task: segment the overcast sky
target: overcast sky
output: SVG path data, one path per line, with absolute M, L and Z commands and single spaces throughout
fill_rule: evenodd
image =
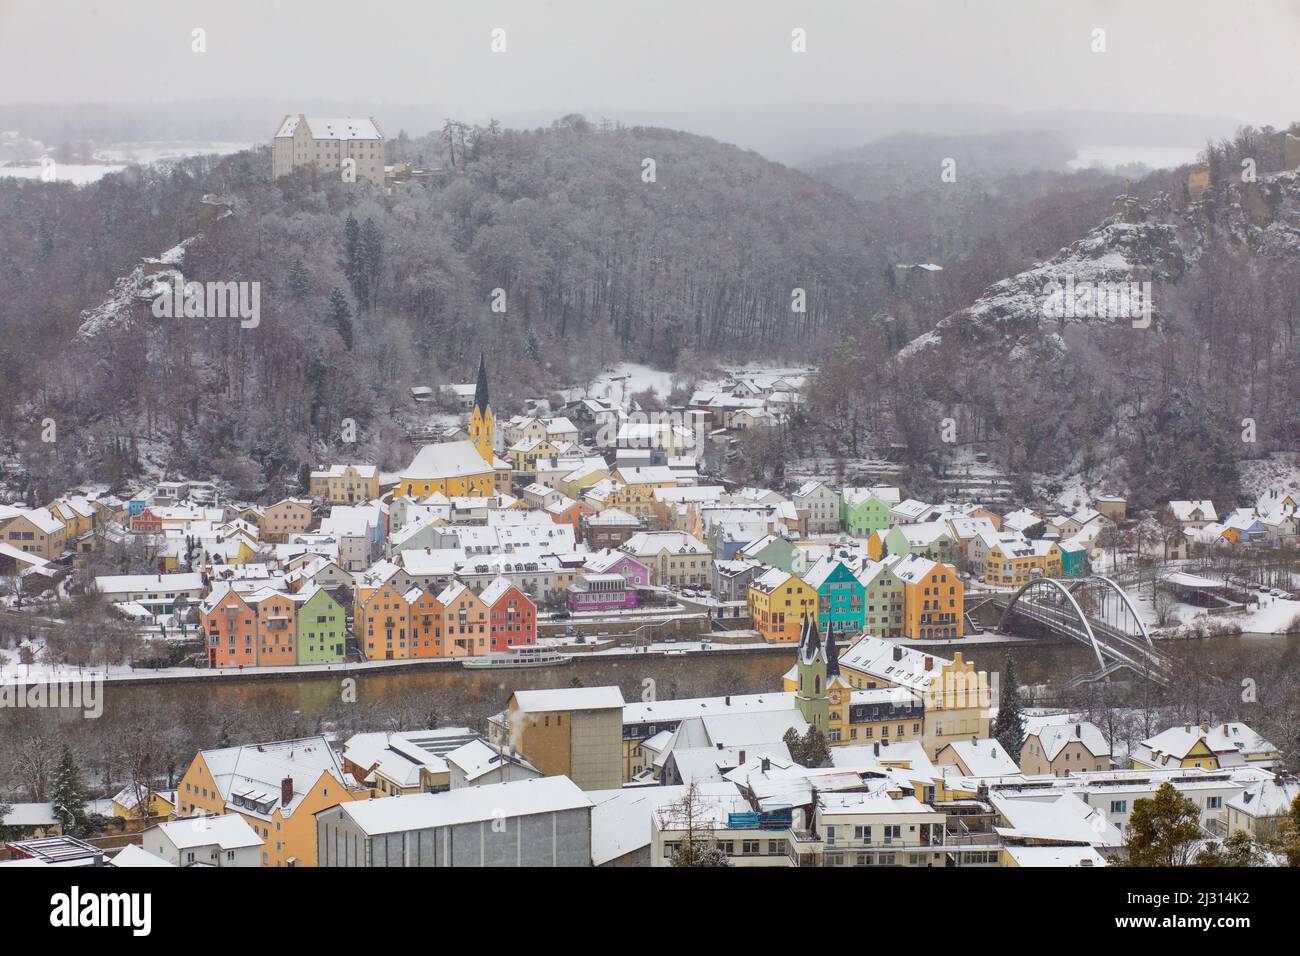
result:
M 58 0 L 0 0 L 0 102 L 130 102 L 265 96 L 434 104 L 445 113 L 473 120 L 528 111 L 608 113 L 871 101 L 976 102 L 1017 110 L 1074 109 L 1229 115 L 1247 122 L 1280 125 L 1300 117 L 1300 0 L 745 0 Z M 807 30 L 807 53 L 791 52 L 791 30 Z M 506 30 L 506 53 L 490 52 L 492 29 Z M 191 52 L 193 28 L 206 30 L 206 53 Z M 1106 53 L 1092 53 L 1093 29 L 1105 29 Z

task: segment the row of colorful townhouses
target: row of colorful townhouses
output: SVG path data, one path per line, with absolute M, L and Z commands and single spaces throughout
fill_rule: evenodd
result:
M 403 593 L 391 582 L 372 588 L 358 587 L 354 618 L 358 645 L 364 658 L 375 660 L 397 660 L 419 658 L 480 656 L 492 653 L 510 652 L 537 645 L 537 615 L 535 603 L 505 577 L 497 577 L 478 594 L 460 581 L 454 581 L 436 594 L 413 585 Z
M 770 643 L 797 643 L 804 615 L 811 617 L 822 633 L 917 639 L 959 638 L 965 633 L 964 587 L 954 567 L 917 555 L 889 556 L 880 561 L 849 561 L 823 557 L 802 576 L 774 567 L 752 580 L 748 593 L 748 608 L 753 627 Z
M 209 667 L 252 667 L 334 662 L 345 659 L 346 625 L 344 609 L 328 590 L 318 586 L 308 586 L 293 594 L 267 587 L 244 592 L 228 583 L 219 583 L 200 605 Z

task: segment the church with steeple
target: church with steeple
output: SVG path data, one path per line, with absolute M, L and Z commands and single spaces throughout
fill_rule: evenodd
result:
M 512 477 L 510 464 L 495 455 L 495 424 L 490 404 L 485 354 L 481 350 L 467 440 L 429 444 L 420 448 L 409 466 L 401 472 L 394 492 L 395 496 L 407 495 L 419 500 L 431 495 L 483 497 L 510 492 Z
M 487 463 L 491 464 L 495 461 L 494 430 L 494 418 L 490 407 L 485 357 L 485 353 L 481 351 L 476 381 L 474 400 L 469 426 L 469 439 Z
M 840 675 L 838 650 L 832 631 L 823 638 L 814 618 L 806 614 L 802 618 L 795 673 L 797 682 L 795 701 L 796 707 L 809 725 L 816 727 L 824 734 L 828 734 L 831 723 L 840 721 L 839 706 L 851 691 Z M 832 721 L 832 703 L 837 709 Z

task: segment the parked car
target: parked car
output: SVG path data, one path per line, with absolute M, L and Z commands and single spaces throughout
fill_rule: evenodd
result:
M 571 618 L 571 613 L 567 610 L 559 610 L 561 611 L 556 611 L 551 614 L 551 620 L 567 620 Z

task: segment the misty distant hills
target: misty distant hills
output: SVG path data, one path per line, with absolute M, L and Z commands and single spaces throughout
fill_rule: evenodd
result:
M 1073 146 L 1101 144 L 1164 146 L 1184 146 L 1230 135 L 1241 123 L 1233 117 L 1072 111 L 1045 111 L 1024 113 L 978 104 L 940 104 L 908 102 L 775 104 L 745 108 L 670 111 L 575 103 L 572 110 L 521 111 L 504 108 L 489 115 L 450 115 L 445 104 L 267 98 L 118 104 L 0 104 L 0 129 L 18 130 L 53 147 L 85 141 L 106 142 L 177 140 L 268 141 L 284 113 L 375 116 L 389 137 L 404 129 L 413 138 L 441 128 L 447 117 L 472 125 L 486 125 L 493 117 L 506 127 L 533 129 L 547 126 L 566 113 L 577 112 L 596 122 L 603 118 L 626 125 L 662 127 L 695 133 L 761 153 L 768 158 L 793 165 L 900 133 L 929 134 L 940 136 L 980 136 L 991 133 L 1048 130 L 1060 132 Z

